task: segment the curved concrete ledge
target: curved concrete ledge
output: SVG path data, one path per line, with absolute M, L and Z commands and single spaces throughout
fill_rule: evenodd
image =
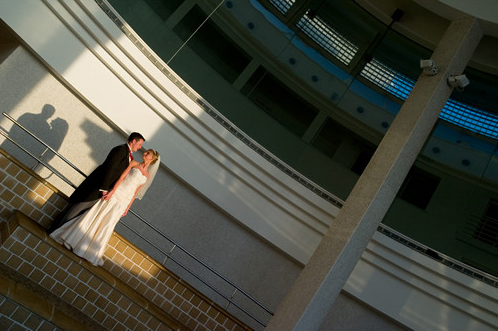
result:
M 321 198 L 281 171 L 226 130 L 210 116 L 181 89 L 151 62 L 116 26 L 94 1 L 41 1 L 36 3 L 24 1 L 0 3 L 1 16 L 36 54 L 64 81 L 103 116 L 124 132 L 140 131 L 146 136 L 149 146 L 159 150 L 164 157 L 162 162 L 176 174 L 233 217 L 302 263 L 306 262 L 339 209 Z M 40 39 L 37 30 L 41 27 L 48 38 Z M 92 80 L 87 79 L 88 72 L 92 72 Z M 29 15 L 33 20 L 20 19 Z
M 496 308 L 498 304 L 498 288 L 478 280 L 445 265 L 393 240 L 380 232 L 376 232 L 346 284 L 344 290 L 355 297 L 380 311 L 413 330 L 496 330 L 498 315 Z

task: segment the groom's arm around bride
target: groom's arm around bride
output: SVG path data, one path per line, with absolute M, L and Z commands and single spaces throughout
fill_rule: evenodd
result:
M 128 167 L 132 153 L 140 149 L 145 140 L 140 133 L 134 132 L 128 137 L 128 143 L 114 147 L 109 153 L 104 162 L 95 169 L 78 187 L 73 193 L 69 199 L 69 203 L 54 220 L 48 229 L 49 234 L 61 226 L 68 221 L 80 215 L 85 211 L 90 208 L 101 198 L 102 194 L 107 193 L 112 187 L 124 170 Z

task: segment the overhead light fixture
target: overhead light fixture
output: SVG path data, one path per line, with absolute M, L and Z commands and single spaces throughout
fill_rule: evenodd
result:
M 437 75 L 438 71 L 437 67 L 432 59 L 429 59 L 425 60 L 420 60 L 420 66 L 423 71 L 426 75 L 431 76 Z
M 462 90 L 470 83 L 467 77 L 463 74 L 461 75 L 454 75 L 450 76 L 447 80 L 447 82 L 450 87 L 455 88 L 460 91 L 464 91 Z

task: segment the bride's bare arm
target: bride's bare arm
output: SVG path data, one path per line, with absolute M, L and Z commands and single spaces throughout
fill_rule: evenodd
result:
M 123 214 L 122 217 L 126 216 L 126 215 L 134 201 L 137 194 L 140 189 L 143 185 L 139 185 L 141 186 L 138 186 L 129 204 Z

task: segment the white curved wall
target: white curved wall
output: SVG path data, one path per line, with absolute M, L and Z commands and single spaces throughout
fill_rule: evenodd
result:
M 163 162 L 167 167 L 232 216 L 300 262 L 305 264 L 339 208 L 334 207 L 276 168 L 226 130 L 209 116 L 146 58 L 113 23 L 94 1 L 28 1 L 11 2 L 1 2 L 0 9 L 2 17 L 38 55 L 52 69 L 99 112 L 125 133 L 136 131 L 142 132 L 147 138 L 148 146 L 157 149 L 164 155 Z M 42 30 L 44 38 L 40 38 L 40 26 Z
M 100 113 L 123 132 L 142 131 L 148 139 L 148 145 L 159 150 L 167 167 L 236 219 L 302 263 L 306 262 L 338 210 L 284 174 L 226 131 L 153 65 L 116 27 L 93 1 L 45 1 L 18 0 L 0 3 L 0 17 L 9 24 L 47 65 Z M 345 290 L 380 311 L 415 330 L 455 330 L 455 322 L 464 329 L 496 330 L 498 316 L 495 310 L 498 295 L 497 289 L 455 271 L 413 251 L 380 234 L 376 234 L 346 285 Z
M 458 15 L 457 13 L 452 13 L 452 11 L 457 11 L 471 15 L 488 22 L 498 24 L 498 3 L 494 0 L 481 0 L 472 2 L 467 0 L 440 0 L 434 1 L 420 0 L 416 0 L 417 2 L 431 10 L 436 11 L 439 15 L 447 17 L 454 17 Z
M 498 288 L 472 278 L 461 272 L 450 268 L 380 233 L 376 232 L 343 289 L 347 292 L 413 330 L 437 330 L 446 331 L 469 330 L 495 330 L 498 326 Z

